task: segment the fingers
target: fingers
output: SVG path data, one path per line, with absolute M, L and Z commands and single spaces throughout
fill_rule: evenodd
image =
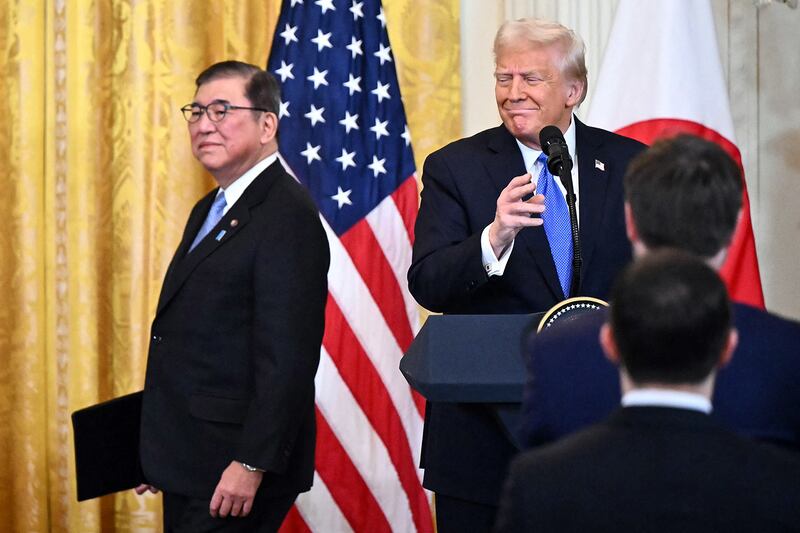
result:
M 155 487 L 151 485 L 147 484 L 140 484 L 139 486 L 135 487 L 134 491 L 135 489 L 136 494 L 141 495 L 146 492 L 149 491 L 154 494 L 158 493 L 158 489 Z
M 216 487 L 209 506 L 209 512 L 212 517 L 232 517 L 247 516 L 252 508 L 253 500 L 262 479 L 263 473 L 246 471 L 237 461 L 232 461 L 230 465 L 224 470 Z
M 526 200 L 522 201 L 522 200 L 509 204 L 508 211 L 510 214 L 525 215 L 529 216 L 535 214 L 540 214 L 545 211 L 544 199 L 544 195 L 535 195 Z
M 253 498 L 245 498 L 237 497 L 217 491 L 214 492 L 209 508 L 209 514 L 213 517 L 217 517 L 224 518 L 229 516 L 234 517 L 243 517 L 248 516 L 252 508 Z
M 531 176 L 529 173 L 513 178 L 501 193 L 498 199 L 498 203 L 503 202 L 514 202 L 518 201 L 524 197 L 533 194 L 535 187 L 531 182 Z
M 497 201 L 497 214 L 501 216 L 506 214 L 515 215 L 528 215 L 540 213 L 544 210 L 544 195 L 534 195 L 535 191 L 535 185 L 531 183 L 531 175 L 528 173 L 523 175 L 513 178 L 506 187 L 500 194 Z
M 232 500 L 230 516 L 235 517 L 246 517 L 249 513 L 252 507 L 252 499 L 240 499 L 236 500 Z
M 210 516 L 224 518 L 229 516 L 232 517 L 245 517 L 251 512 L 253 499 L 239 499 L 228 496 L 222 498 L 221 502 L 215 510 L 212 499 L 212 505 L 210 508 Z
M 218 515 L 223 518 L 227 517 L 229 515 L 233 505 L 233 500 L 229 497 L 223 497 L 221 505 L 220 504 Z
M 217 517 L 219 514 L 219 510 L 223 500 L 223 497 L 218 488 L 214 493 L 211 500 L 209 508 L 210 515 L 213 517 Z
M 524 201 L 519 199 L 512 202 L 502 202 L 498 200 L 496 215 L 497 222 L 503 227 L 510 228 L 516 228 L 539 225 L 542 221 L 537 218 L 531 218 L 532 215 L 540 214 L 545 211 L 544 199 L 544 195 L 536 195 Z
M 489 231 L 489 242 L 496 254 L 506 249 L 515 238 L 517 233 L 524 227 L 538 226 L 542 224 L 542 220 L 534 215 L 542 213 L 545 208 L 543 195 L 534 195 L 535 187 L 531 182 L 531 175 L 527 173 L 513 178 L 498 196 L 495 217 Z
M 253 503 L 253 499 L 248 498 L 244 503 L 242 508 L 242 512 L 241 516 L 248 516 L 252 508 Z

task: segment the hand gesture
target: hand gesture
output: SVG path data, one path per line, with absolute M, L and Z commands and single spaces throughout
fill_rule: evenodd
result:
M 542 224 L 541 218 L 531 216 L 544 212 L 544 195 L 535 195 L 523 202 L 523 198 L 534 193 L 535 187 L 531 182 L 530 172 L 526 174 L 513 178 L 500 194 L 498 198 L 495 218 L 489 229 L 489 241 L 497 258 L 500 257 L 504 251 L 511 243 L 522 228 L 530 226 L 538 226 Z

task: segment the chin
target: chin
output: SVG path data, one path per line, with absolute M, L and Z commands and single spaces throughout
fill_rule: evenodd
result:
M 210 157 L 203 157 L 202 155 L 199 157 L 197 157 L 198 162 L 208 171 L 211 172 L 221 167 L 221 164 Z

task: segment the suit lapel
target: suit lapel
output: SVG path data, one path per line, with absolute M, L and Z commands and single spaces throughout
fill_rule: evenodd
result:
M 284 172 L 283 167 L 277 161 L 266 169 L 250 184 L 242 195 L 208 234 L 192 251 L 188 252 L 189 247 L 206 216 L 215 196 L 216 189 L 202 200 L 203 206 L 197 209 L 198 216 L 190 217 L 183 240 L 169 269 L 158 305 L 157 316 L 180 289 L 190 275 L 200 263 L 226 243 L 238 235 L 251 219 L 251 209 L 263 201 L 276 178 Z
M 491 154 L 486 162 L 486 169 L 497 190 L 498 195 L 508 184 L 511 179 L 527 172 L 522 155 L 515 139 L 503 125 L 496 129 L 496 134 L 489 139 L 488 147 Z M 531 255 L 533 260 L 554 296 L 558 301 L 564 297 L 543 226 L 522 229 L 515 238 L 515 248 L 520 248 L 517 253 L 527 253 Z
M 590 129 L 576 118 L 576 149 L 579 168 L 580 220 L 580 241 L 583 264 L 581 275 L 581 281 L 585 278 L 586 272 L 600 234 L 603 229 L 601 225 L 606 205 L 609 177 L 614 170 L 610 159 L 603 150 L 601 140 L 595 136 L 591 135 Z
M 191 212 L 182 236 L 182 238 L 171 260 L 164 278 L 164 281 L 160 295 L 157 309 L 160 310 L 166 300 L 165 296 L 174 292 L 172 286 L 175 278 L 174 274 L 177 266 L 186 255 L 193 240 L 203 223 L 217 193 L 218 188 L 215 188 L 197 203 Z

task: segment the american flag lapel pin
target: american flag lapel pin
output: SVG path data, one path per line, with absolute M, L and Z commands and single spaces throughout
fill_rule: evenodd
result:
M 605 166 L 604 162 L 600 161 L 596 159 L 595 162 L 595 168 L 600 170 L 601 171 L 605 171 Z

